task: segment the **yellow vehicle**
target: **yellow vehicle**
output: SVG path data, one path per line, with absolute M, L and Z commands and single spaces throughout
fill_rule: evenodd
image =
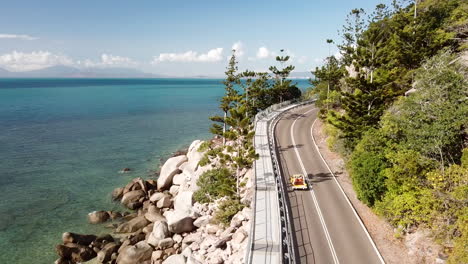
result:
M 290 182 L 292 186 L 293 190 L 300 189 L 300 190 L 304 190 L 308 189 L 308 185 L 305 179 L 304 175 L 300 174 L 295 174 L 290 177 Z

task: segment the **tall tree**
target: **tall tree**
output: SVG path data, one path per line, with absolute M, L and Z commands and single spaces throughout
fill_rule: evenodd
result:
M 365 19 L 364 21 L 365 11 L 361 8 L 354 9 L 347 15 L 346 22 L 341 31 L 341 34 L 343 38 L 343 43 L 339 47 L 343 56 L 342 61 L 347 65 L 351 65 L 355 58 L 357 45 L 360 38 L 365 27 Z
M 223 112 L 223 117 L 217 115 L 209 118 L 216 123 L 211 126 L 210 130 L 213 134 L 223 136 L 223 146 L 226 141 L 225 135 L 227 127 L 226 120 L 230 109 L 234 107 L 239 103 L 240 99 L 240 93 L 236 90 L 236 86 L 240 85 L 240 77 L 237 73 L 238 69 L 235 54 L 235 50 L 232 50 L 232 55 L 229 61 L 229 64 L 225 73 L 226 78 L 223 82 L 225 89 L 225 95 L 221 98 L 220 103 L 220 108 Z
M 289 75 L 296 67 L 289 65 L 285 67 L 285 63 L 287 63 L 291 56 L 285 55 L 287 56 L 282 55 L 284 51 L 283 49 L 280 49 L 281 55 L 276 56 L 276 61 L 280 63 L 281 67 L 279 70 L 276 66 L 272 66 L 268 69 L 275 75 L 275 81 L 272 90 L 274 100 L 271 104 L 282 102 L 286 100 L 289 100 L 300 97 L 301 92 L 297 86 L 292 81 L 287 79 Z

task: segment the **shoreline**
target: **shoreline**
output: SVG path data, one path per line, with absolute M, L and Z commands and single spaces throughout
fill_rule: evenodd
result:
M 120 202 L 127 212 L 107 211 L 95 211 L 88 214 L 88 224 L 98 224 L 110 228 L 109 234 L 102 236 L 76 234 L 67 232 L 62 235 L 62 244 L 56 246 L 56 251 L 59 257 L 54 263 L 61 264 L 68 264 L 81 262 L 92 263 L 119 263 L 123 264 L 144 263 L 215 263 L 242 263 L 245 255 L 245 250 L 250 228 L 250 209 L 246 207 L 234 216 L 229 226 L 222 226 L 213 221 L 214 215 L 222 199 L 204 205 L 194 201 L 193 194 L 198 188 L 196 181 L 205 172 L 216 167 L 216 162 L 212 162 L 202 167 L 197 164 L 205 153 L 197 150 L 204 141 L 196 140 L 191 143 L 189 147 L 175 150 L 164 162 L 162 157 L 159 171 L 151 171 L 147 179 L 133 178 L 126 186 L 117 188 L 112 193 L 112 200 Z M 243 180 L 251 179 L 251 170 L 243 172 Z M 249 199 L 247 190 L 252 184 L 247 184 L 243 191 L 243 198 Z M 210 139 L 211 143 L 216 140 Z

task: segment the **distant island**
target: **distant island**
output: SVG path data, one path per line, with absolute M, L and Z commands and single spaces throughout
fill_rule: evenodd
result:
M 0 68 L 0 78 L 199 78 L 210 79 L 225 78 L 221 75 L 207 75 L 185 76 L 175 76 L 169 75 L 148 73 L 132 68 L 86 68 L 82 69 L 74 67 L 62 65 L 53 66 L 41 69 L 29 71 L 15 72 Z M 308 79 L 313 77 L 312 72 L 292 72 L 289 78 L 292 79 Z
M 42 69 L 29 71 L 17 72 L 8 71 L 8 70 L 0 68 L 0 78 L 170 78 L 170 76 L 158 74 L 146 73 L 142 71 L 130 68 L 87 68 L 81 69 L 63 65 L 57 65 Z

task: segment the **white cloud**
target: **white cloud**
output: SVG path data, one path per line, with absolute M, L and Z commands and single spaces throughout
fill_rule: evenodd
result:
M 0 39 L 15 39 L 30 40 L 34 40 L 38 39 L 38 38 L 27 35 L 8 34 L 0 34 Z
M 11 53 L 0 55 L 0 66 L 4 67 L 9 70 L 16 71 L 24 71 L 35 70 L 57 65 L 73 65 L 73 60 L 68 57 L 64 55 L 59 55 L 46 51 L 37 51 L 29 53 L 26 53 L 14 51 Z
M 199 54 L 193 51 L 188 51 L 184 53 L 162 53 L 158 56 L 154 56 L 152 64 L 163 62 L 217 62 L 222 60 L 223 56 L 222 57 L 223 48 L 215 48 L 210 50 L 206 53 Z
M 242 42 L 241 41 L 237 41 L 239 42 L 235 42 L 232 46 L 232 49 L 235 50 L 235 56 L 239 58 L 243 56 L 245 52 L 244 50 L 244 46 Z
M 270 57 L 272 55 L 271 52 L 265 47 L 263 46 L 259 48 L 256 54 L 256 57 L 259 59 L 264 59 Z
M 89 59 L 87 59 L 83 61 L 77 61 L 77 66 L 86 67 L 110 68 L 111 67 L 126 67 L 130 68 L 134 67 L 138 65 L 138 63 L 130 58 L 108 54 L 102 54 L 99 61 L 93 61 Z

